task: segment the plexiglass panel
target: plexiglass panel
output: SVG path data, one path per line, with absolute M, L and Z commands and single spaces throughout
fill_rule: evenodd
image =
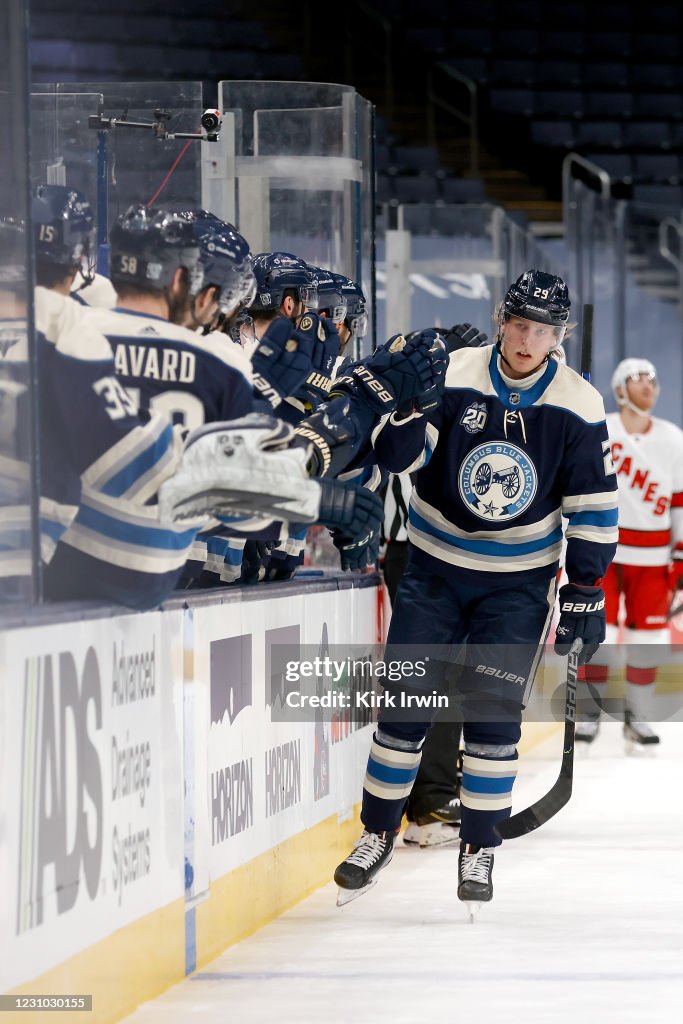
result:
M 374 266 L 372 160 L 373 107 L 350 87 L 331 84 L 245 81 L 219 83 L 219 105 L 224 114 L 220 166 L 205 168 L 205 204 L 216 214 L 236 223 L 254 252 L 283 250 L 295 253 L 310 263 L 347 275 L 362 284 L 370 309 L 370 330 L 365 344 L 369 349 L 374 325 L 371 284 Z M 205 151 L 205 160 L 214 160 L 213 154 Z
M 0 147 L 0 599 L 3 603 L 31 599 L 36 593 L 35 559 L 31 541 L 33 497 L 31 479 L 31 436 L 32 380 L 29 339 L 31 280 L 26 227 L 28 191 L 28 148 L 29 110 L 25 60 L 24 5 L 20 0 L 9 0 L 0 7 L 0 134 L 4 142 Z
M 494 329 L 493 312 L 511 282 L 528 267 L 535 266 L 557 273 L 552 257 L 544 253 L 533 237 L 510 219 L 502 208 L 491 204 L 412 204 L 385 210 L 378 233 L 378 301 L 379 338 L 431 326 L 448 327 L 456 323 L 471 322 L 492 337 Z
M 106 240 L 113 221 L 133 203 L 162 204 L 178 209 L 199 205 L 201 193 L 201 147 L 213 144 L 180 138 L 162 137 L 164 133 L 201 133 L 202 83 L 146 82 L 142 83 L 67 83 L 36 85 L 32 97 L 35 145 L 32 150 L 31 180 L 34 185 L 43 182 L 69 185 L 82 191 L 97 214 L 99 242 L 102 248 L 99 269 L 106 274 Z M 91 119 L 99 114 L 102 118 L 100 128 L 94 127 Z M 133 128 L 132 121 L 144 126 Z

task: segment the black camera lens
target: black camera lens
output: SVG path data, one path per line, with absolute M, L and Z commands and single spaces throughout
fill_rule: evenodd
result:
M 216 132 L 220 126 L 220 113 L 216 110 L 205 110 L 201 118 L 201 124 L 204 130 L 208 132 Z

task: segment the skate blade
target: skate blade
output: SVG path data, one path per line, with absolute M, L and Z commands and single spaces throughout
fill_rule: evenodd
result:
M 366 885 L 358 889 L 344 889 L 339 886 L 338 891 L 336 905 L 338 907 L 342 907 L 353 901 L 367 892 L 377 884 L 376 878 Z

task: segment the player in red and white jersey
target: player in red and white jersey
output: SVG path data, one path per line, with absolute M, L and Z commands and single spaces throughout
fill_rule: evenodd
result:
M 667 618 L 671 591 L 683 584 L 683 431 L 673 423 L 650 415 L 660 391 L 655 368 L 647 359 L 629 358 L 620 362 L 613 373 L 612 386 L 620 410 L 606 417 L 619 488 L 619 545 L 603 583 L 606 599 L 607 635 L 602 654 L 616 645 L 621 594 L 625 604 L 624 639 L 626 647 L 625 736 L 630 743 L 645 747 L 660 742 L 647 720 L 651 717 L 658 658 L 655 646 L 670 642 Z M 607 689 L 608 664 L 599 664 L 599 654 L 581 675 L 599 697 Z M 599 715 L 596 709 L 577 723 L 577 739 L 589 742 L 597 735 Z

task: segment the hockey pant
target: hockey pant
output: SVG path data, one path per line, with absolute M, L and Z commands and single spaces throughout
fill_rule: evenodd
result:
M 501 843 L 493 827 L 510 815 L 512 789 L 516 774 L 522 710 L 528 698 L 550 623 L 555 595 L 555 579 L 537 580 L 511 573 L 509 578 L 488 580 L 485 575 L 455 580 L 430 574 L 409 564 L 400 582 L 392 614 L 384 660 L 402 663 L 402 676 L 398 682 L 386 682 L 385 689 L 395 703 L 380 710 L 366 770 L 361 818 L 369 831 L 397 830 L 419 769 L 423 743 L 435 714 L 424 709 L 425 696 L 444 692 L 444 676 L 458 659 L 464 666 L 457 682 L 458 706 L 452 709 L 452 717 L 463 721 L 464 752 L 461 797 L 462 817 L 460 835 L 465 842 L 482 846 L 496 846 Z M 406 665 L 424 664 L 425 675 L 406 670 Z

